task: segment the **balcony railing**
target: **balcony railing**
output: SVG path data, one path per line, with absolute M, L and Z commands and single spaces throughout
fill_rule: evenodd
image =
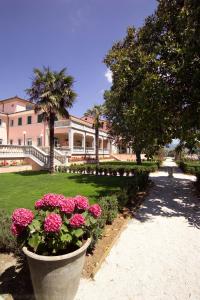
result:
M 63 127 L 71 125 L 70 124 L 70 120 L 62 120 L 60 121 L 56 121 L 55 124 L 55 128 L 58 127 Z
M 79 152 L 84 153 L 84 147 L 80 146 L 73 146 L 73 151 L 75 152 Z

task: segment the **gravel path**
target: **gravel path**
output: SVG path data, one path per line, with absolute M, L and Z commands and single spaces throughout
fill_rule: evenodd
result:
M 168 300 L 176 299 L 181 300 L 200 300 L 200 207 L 198 199 L 194 196 L 193 189 L 191 182 L 195 180 L 195 176 L 183 175 L 172 160 L 168 159 L 164 162 L 163 168 L 158 172 L 151 175 L 154 185 L 145 201 L 143 206 L 138 212 L 134 219 L 130 221 L 127 227 L 123 232 L 107 258 L 93 280 L 82 279 L 80 285 L 76 300 Z M 172 175 L 171 169 L 175 174 Z

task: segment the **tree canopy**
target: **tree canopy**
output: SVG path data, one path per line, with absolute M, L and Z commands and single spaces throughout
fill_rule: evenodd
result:
M 160 0 L 157 9 L 154 14 L 146 19 L 144 26 L 137 30 L 133 27 L 128 28 L 125 38 L 121 41 L 115 43 L 104 59 L 105 64 L 112 71 L 113 77 L 113 82 L 110 90 L 105 92 L 105 98 L 106 114 L 108 119 L 112 124 L 112 130 L 114 134 L 132 143 L 133 148 L 137 155 L 147 147 L 151 147 L 155 145 L 155 148 L 169 142 L 174 137 L 186 140 L 191 137 L 195 140 L 198 135 L 200 124 L 199 112 L 200 108 L 199 94 L 200 82 L 200 60 L 199 56 L 200 50 L 200 2 L 192 0 Z

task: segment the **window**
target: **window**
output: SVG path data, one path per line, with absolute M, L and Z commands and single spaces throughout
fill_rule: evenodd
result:
M 39 137 L 37 139 L 37 145 L 38 147 L 42 146 L 42 139 L 43 138 Z
M 28 146 L 32 146 L 32 138 L 28 138 L 27 140 L 27 144 Z
M 0 139 L 0 145 L 4 144 L 3 143 L 3 139 Z
M 22 124 L 22 118 L 20 118 L 22 117 L 18 118 L 18 126 L 21 126 Z
M 14 125 L 14 120 L 10 120 L 10 126 L 13 127 Z
M 28 116 L 27 119 L 27 124 L 31 124 L 32 122 L 32 116 Z
M 0 118 L 0 126 L 2 126 L 2 120 Z
M 18 139 L 18 145 L 21 145 L 22 144 L 22 140 L 20 139 Z
M 10 140 L 10 145 L 13 145 L 13 140 Z
M 37 117 L 37 121 L 38 123 L 42 123 L 43 119 L 43 114 L 39 114 Z

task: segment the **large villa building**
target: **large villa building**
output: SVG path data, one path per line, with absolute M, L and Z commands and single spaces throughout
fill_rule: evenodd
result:
M 8 99 L 0 100 L 0 152 L 4 151 L 5 156 L 5 149 L 19 149 L 25 149 L 25 146 L 29 146 L 42 152 L 48 152 L 49 142 L 49 132 L 48 123 L 42 120 L 41 114 L 34 112 L 34 104 L 29 101 L 20 98 L 16 96 Z M 95 131 L 93 127 L 92 119 L 87 117 L 79 118 L 71 115 L 68 119 L 59 118 L 55 123 L 55 146 L 58 153 L 61 153 L 69 158 L 78 157 L 91 157 L 95 155 Z M 106 157 L 123 151 L 115 144 L 113 140 L 109 137 L 105 121 L 99 132 L 99 153 L 100 157 Z M 2 148 L 4 144 L 6 146 Z

